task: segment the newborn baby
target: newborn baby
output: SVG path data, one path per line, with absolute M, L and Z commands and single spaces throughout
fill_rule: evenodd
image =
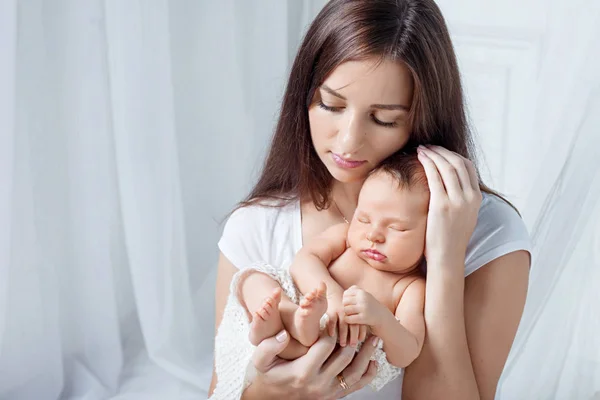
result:
M 403 154 L 387 160 L 370 174 L 361 189 L 356 210 L 351 222 L 333 226 L 305 245 L 297 254 L 289 270 L 302 299 L 298 305 L 282 292 L 280 278 L 257 268 L 239 283 L 239 301 L 246 309 L 251 320 L 249 339 L 255 345 L 285 328 L 293 338 L 280 357 L 293 360 L 303 354 L 317 340 L 323 326 L 322 317 L 327 314 L 327 332 L 333 336 L 336 325 L 341 347 L 348 344 L 355 346 L 371 333 L 380 338 L 387 362 L 397 369 L 406 367 L 420 354 L 425 335 L 424 308 L 425 282 L 420 268 L 423 258 L 429 196 L 429 191 L 424 171 L 415 154 Z M 401 372 L 388 368 L 384 378 L 371 384 L 377 390 Z M 378 375 L 383 366 L 379 364 Z

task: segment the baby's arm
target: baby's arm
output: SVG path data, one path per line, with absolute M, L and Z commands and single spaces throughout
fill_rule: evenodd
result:
M 425 334 L 424 308 L 425 288 L 425 280 L 419 277 L 407 287 L 402 295 L 394 314 L 386 307 L 380 303 L 369 293 L 353 286 L 344 293 L 344 305 L 347 316 L 345 320 L 349 323 L 365 324 L 369 325 L 374 335 L 378 336 L 383 342 L 388 361 L 393 365 L 400 368 L 404 368 L 414 361 L 420 353 L 423 345 Z
M 301 249 L 297 254 L 290 268 L 290 272 L 299 291 L 304 294 L 318 287 L 321 282 L 325 283 L 327 287 L 328 310 L 337 305 L 341 307 L 341 301 L 343 294 L 343 289 L 331 276 L 328 270 L 329 265 L 346 250 L 346 245 L 348 226 L 346 223 L 332 226 L 316 237 L 304 246 Z M 331 323 L 329 333 L 333 335 Z

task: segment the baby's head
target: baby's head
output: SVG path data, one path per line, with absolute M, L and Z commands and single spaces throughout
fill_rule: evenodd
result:
M 424 253 L 427 215 L 430 195 L 425 172 L 415 153 L 393 155 L 370 173 L 360 192 L 358 204 L 349 228 L 348 237 L 349 246 L 364 260 L 378 270 L 401 273 L 407 273 L 418 267 Z

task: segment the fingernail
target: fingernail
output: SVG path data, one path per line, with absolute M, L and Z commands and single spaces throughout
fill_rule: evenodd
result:
M 380 339 L 378 337 L 374 337 L 372 340 L 372 343 L 373 347 L 377 347 L 379 343 Z
M 281 332 L 276 335 L 276 340 L 281 343 L 282 342 L 284 342 L 287 338 L 287 332 L 286 330 L 282 330 Z

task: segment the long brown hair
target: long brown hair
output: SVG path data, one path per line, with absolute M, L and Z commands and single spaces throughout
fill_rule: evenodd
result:
M 291 200 L 310 198 L 318 209 L 327 208 L 333 179 L 313 147 L 310 132 L 308 110 L 316 90 L 333 70 L 342 63 L 373 58 L 402 62 L 408 67 L 414 80 L 414 92 L 409 121 L 412 128 L 409 141 L 406 145 L 412 147 L 422 144 L 437 144 L 475 162 L 474 145 L 466 117 L 461 80 L 453 47 L 445 21 L 440 10 L 433 0 L 330 0 L 309 27 L 294 61 L 286 88 L 278 121 L 267 158 L 258 181 L 248 196 L 239 206 L 244 206 L 267 200 L 280 200 L 268 204 L 282 205 Z M 498 195 L 486 186 L 480 181 L 481 191 Z

